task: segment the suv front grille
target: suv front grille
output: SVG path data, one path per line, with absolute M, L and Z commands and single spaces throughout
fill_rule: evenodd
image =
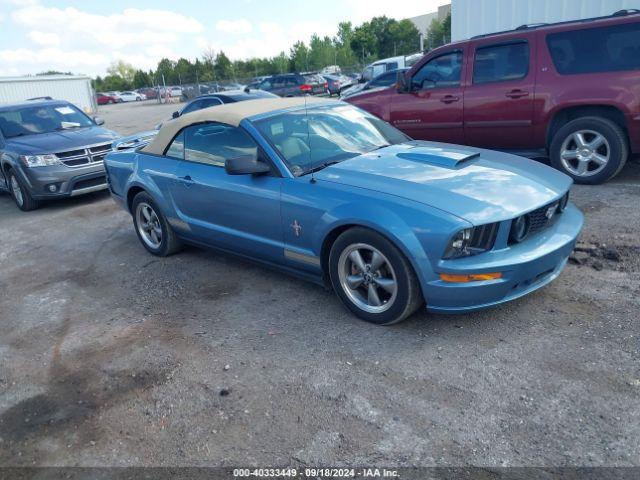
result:
M 55 153 L 56 156 L 61 160 L 64 165 L 71 167 L 80 167 L 97 163 L 103 161 L 105 156 L 111 149 L 111 143 L 96 145 L 87 148 Z

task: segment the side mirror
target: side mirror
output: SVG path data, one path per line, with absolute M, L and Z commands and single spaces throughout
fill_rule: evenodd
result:
M 367 81 L 363 76 L 359 76 L 361 77 L 358 77 L 357 82 L 360 83 L 365 83 Z
M 409 91 L 409 84 L 407 80 L 407 78 L 404 72 L 397 72 L 396 83 L 396 88 L 398 93 L 405 93 Z
M 225 161 L 225 171 L 230 175 L 253 175 L 269 173 L 271 170 L 268 164 L 259 160 L 255 155 L 245 155 L 233 158 L 230 158 Z
M 103 119 L 99 117 L 94 117 L 93 119 L 95 124 L 99 126 L 102 125 L 104 125 L 105 122 L 104 119 Z
M 172 114 L 172 118 L 175 119 L 179 117 L 180 116 L 180 112 L 178 111 L 174 111 Z

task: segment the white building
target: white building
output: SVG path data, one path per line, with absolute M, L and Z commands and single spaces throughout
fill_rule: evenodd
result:
M 0 104 L 15 103 L 38 97 L 49 97 L 59 100 L 65 100 L 75 105 L 87 113 L 94 113 L 97 109 L 95 96 L 91 84 L 91 78 L 84 76 L 58 75 L 46 76 L 8 77 L 0 77 Z
M 451 11 L 451 4 L 447 4 L 439 7 L 437 11 L 414 17 L 408 18 L 422 34 L 426 34 L 433 20 L 436 19 L 440 21 L 444 20 Z
M 509 30 L 525 24 L 548 23 L 609 15 L 623 9 L 640 8 L 640 0 L 452 0 L 451 10 L 452 20 L 452 41 L 467 39 L 477 35 Z

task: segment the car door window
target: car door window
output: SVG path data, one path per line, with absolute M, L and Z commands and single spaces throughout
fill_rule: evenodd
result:
M 202 108 L 202 101 L 200 100 L 196 100 L 185 107 L 181 113 L 181 115 L 182 115 L 198 110 Z
M 462 51 L 455 51 L 434 58 L 429 61 L 419 69 L 412 79 L 412 89 L 418 90 L 460 86 L 462 64 Z
M 295 87 L 299 84 L 298 83 L 295 77 L 287 77 L 286 79 L 285 86 L 288 87 Z
M 392 85 L 395 81 L 397 77 L 397 72 L 393 71 L 394 72 L 387 73 L 380 76 L 370 82 L 369 86 L 372 87 L 388 86 Z
M 479 84 L 516 80 L 527 76 L 529 68 L 529 45 L 525 42 L 517 42 L 519 43 L 506 44 L 483 47 L 477 49 L 475 55 L 473 70 L 473 84 Z
M 582 29 L 547 35 L 547 45 L 557 71 L 562 75 L 608 72 L 615 71 L 636 70 L 640 69 L 640 23 L 630 23 L 605 27 Z
M 215 97 L 211 97 L 202 100 L 202 103 L 200 107 L 201 109 L 206 108 L 213 106 L 219 105 L 223 103 L 219 98 Z
M 177 135 L 171 143 L 166 152 L 165 155 L 169 157 L 182 160 L 184 157 L 184 130 Z
M 390 62 L 385 64 L 386 70 L 388 71 L 392 70 L 396 70 L 398 67 L 398 63 L 396 62 Z
M 209 123 L 189 127 L 185 129 L 184 144 L 185 160 L 224 168 L 225 159 L 248 155 L 256 156 L 258 147 L 250 136 L 240 128 L 222 124 Z

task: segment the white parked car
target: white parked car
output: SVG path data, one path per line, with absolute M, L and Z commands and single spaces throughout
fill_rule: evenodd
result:
M 172 97 L 178 97 L 182 96 L 183 92 L 182 87 L 176 86 L 168 88 L 169 94 Z
M 131 91 L 125 91 L 119 93 L 119 97 L 125 102 L 146 100 L 146 96 L 143 94 Z

